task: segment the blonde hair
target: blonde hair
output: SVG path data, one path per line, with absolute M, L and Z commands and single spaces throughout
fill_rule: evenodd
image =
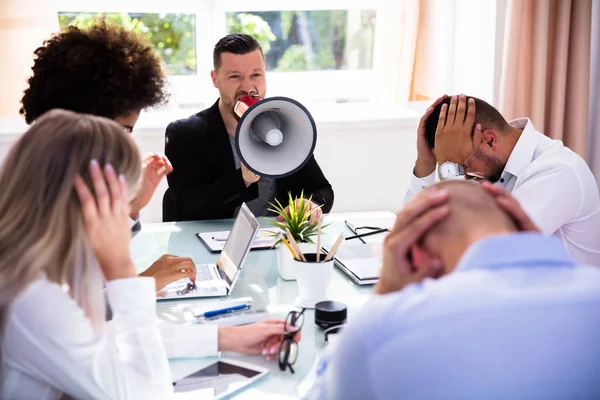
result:
M 81 204 L 73 186 L 75 175 L 80 174 L 91 189 L 91 182 L 88 170 L 91 159 L 97 159 L 101 166 L 110 162 L 117 172 L 123 174 L 128 184 L 130 198 L 136 192 L 141 178 L 141 158 L 135 143 L 118 124 L 108 119 L 61 110 L 52 110 L 40 117 L 14 145 L 7 156 L 0 171 L 0 338 L 3 337 L 12 301 L 30 284 L 44 274 L 49 281 L 59 284 L 83 309 L 96 330 L 102 329 L 105 316 L 105 304 L 102 292 L 102 277 L 101 272 L 87 239 L 87 235 L 82 223 Z

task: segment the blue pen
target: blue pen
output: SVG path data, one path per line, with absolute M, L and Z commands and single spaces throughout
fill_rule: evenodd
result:
M 209 311 L 204 313 L 203 316 L 206 318 L 238 310 L 244 309 L 249 307 L 249 305 L 247 304 L 240 304 L 242 305 L 238 305 L 221 309 L 217 310 Z

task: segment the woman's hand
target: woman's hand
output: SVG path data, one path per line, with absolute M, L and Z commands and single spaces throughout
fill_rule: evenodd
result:
M 83 223 L 93 250 L 107 281 L 111 280 L 136 276 L 135 269 L 129 254 L 129 247 L 131 235 L 128 220 L 129 209 L 127 187 L 122 174 L 118 179 L 112 166 L 108 163 L 102 172 L 97 161 L 92 159 L 89 169 L 95 196 L 91 192 L 89 188 L 81 176 L 77 175 L 75 179 L 74 185 L 81 202 Z

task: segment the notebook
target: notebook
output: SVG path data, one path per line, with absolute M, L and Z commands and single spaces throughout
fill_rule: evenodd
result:
M 376 255 L 380 248 L 380 244 L 364 244 L 360 243 L 352 244 L 346 243 L 339 248 L 334 257 L 335 265 L 348 275 L 354 281 L 360 285 L 368 285 L 377 283 L 379 278 L 379 273 L 381 266 L 381 262 Z M 330 249 L 329 247 L 323 247 L 323 250 L 328 253 Z
M 212 232 L 196 233 L 196 235 L 211 253 L 220 253 L 223 249 L 231 231 L 218 231 L 216 232 Z M 273 233 L 281 233 L 282 231 L 276 228 L 270 229 L 259 229 L 255 237 L 252 242 L 250 250 L 264 250 L 271 249 L 276 241 L 276 238 L 272 237 Z
M 390 215 L 376 218 L 353 218 L 345 221 L 346 226 L 353 232 L 356 234 L 365 234 L 378 229 L 392 229 L 396 220 L 396 215 L 390 211 L 389 214 Z M 383 233 L 363 237 L 353 240 L 359 240 L 363 243 L 383 243 L 383 242 L 388 232 L 381 232 Z

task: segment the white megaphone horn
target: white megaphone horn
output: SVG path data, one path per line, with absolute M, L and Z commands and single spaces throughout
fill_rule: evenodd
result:
M 262 177 L 279 178 L 293 174 L 303 167 L 309 160 L 315 148 L 317 135 L 315 122 L 306 108 L 295 100 L 285 97 L 261 98 L 256 92 L 252 91 L 241 97 L 237 102 L 234 108 L 234 113 L 238 121 L 235 138 L 236 149 L 241 160 L 251 171 Z

